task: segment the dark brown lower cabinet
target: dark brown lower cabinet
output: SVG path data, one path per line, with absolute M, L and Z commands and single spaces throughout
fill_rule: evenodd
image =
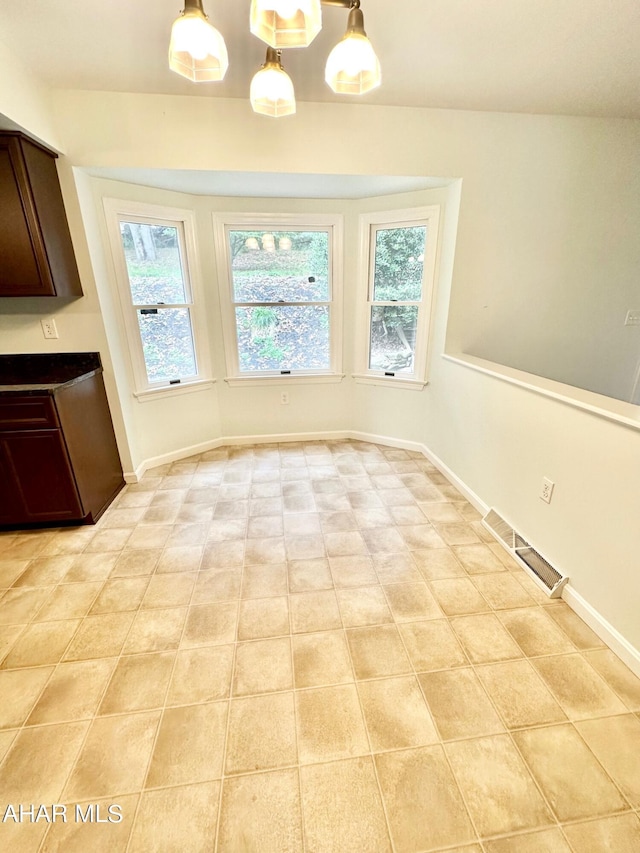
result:
M 0 467 L 6 469 L 9 486 L 6 492 L 2 514 L 3 522 L 8 524 L 24 522 L 31 523 L 80 519 L 84 515 L 70 462 L 61 432 L 57 430 L 35 430 L 31 431 L 0 433 Z
M 105 393 L 101 372 L 93 372 L 88 376 L 41 393 L 0 393 L 0 525 L 15 526 L 79 522 L 94 523 L 125 484 Z

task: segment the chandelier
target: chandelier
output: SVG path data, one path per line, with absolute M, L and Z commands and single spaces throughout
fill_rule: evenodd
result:
M 328 55 L 325 71 L 325 81 L 336 94 L 363 94 L 380 85 L 381 79 L 380 63 L 366 34 L 359 0 L 252 0 L 250 12 L 250 31 L 268 45 L 264 64 L 253 77 L 250 89 L 250 100 L 254 112 L 274 117 L 293 114 L 296 110 L 293 82 L 281 65 L 282 50 L 308 46 L 322 29 L 322 5 L 349 9 L 346 33 Z M 215 82 L 223 79 L 230 64 L 224 37 L 208 20 L 203 8 L 203 0 L 185 0 L 185 8 L 173 24 L 169 52 L 169 68 L 194 82 Z

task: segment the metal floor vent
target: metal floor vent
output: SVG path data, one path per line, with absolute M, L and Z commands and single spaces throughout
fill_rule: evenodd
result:
M 506 521 L 492 508 L 483 519 L 484 525 L 522 566 L 541 589 L 551 598 L 559 598 L 568 579 L 559 572 L 541 555 Z

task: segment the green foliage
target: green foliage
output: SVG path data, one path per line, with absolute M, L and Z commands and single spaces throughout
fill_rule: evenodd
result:
M 269 337 L 255 339 L 260 348 L 259 353 L 259 357 L 271 360 L 279 364 L 282 362 L 285 356 L 285 352 L 277 345 L 273 338 L 269 336 Z
M 325 301 L 328 297 L 329 261 L 329 236 L 327 231 L 243 231 L 229 231 L 229 244 L 232 260 L 233 279 L 235 299 L 240 302 L 314 301 Z M 264 248 L 263 238 L 268 232 L 273 238 L 273 252 Z M 245 244 L 255 239 L 258 247 L 252 249 Z M 281 244 L 290 242 L 290 248 L 280 248 Z M 315 280 L 309 283 L 309 277 Z
M 426 244 L 426 226 L 412 226 L 383 229 L 379 229 L 376 234 L 374 284 L 374 301 L 420 301 L 422 293 L 423 260 Z M 415 309 L 404 306 L 386 306 L 383 317 L 379 309 L 377 316 L 374 311 L 374 322 L 383 323 L 385 329 L 401 330 L 400 336 L 410 330 L 415 323 Z
M 272 308 L 264 306 L 258 306 L 251 311 L 249 321 L 251 329 L 251 336 L 252 340 L 260 336 L 265 336 L 261 333 L 273 334 L 278 323 L 278 319 L 277 312 Z
M 374 290 L 376 301 L 415 301 L 420 299 L 422 284 L 423 263 L 422 259 L 425 251 L 426 227 L 421 226 L 381 229 L 376 232 Z

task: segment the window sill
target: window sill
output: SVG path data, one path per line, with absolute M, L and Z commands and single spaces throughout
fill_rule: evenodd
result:
M 176 385 L 169 385 L 138 392 L 134 392 L 133 396 L 141 403 L 194 392 L 207 389 L 215 384 L 215 378 L 181 383 Z
M 226 377 L 225 382 L 231 387 L 239 387 L 254 386 L 314 384 L 340 383 L 344 377 L 344 374 L 334 373 L 336 374 L 303 374 L 237 377 Z
M 422 391 L 429 381 L 402 378 L 398 376 L 392 377 L 379 376 L 368 374 L 353 374 L 352 376 L 357 383 L 362 384 L 383 386 L 415 391 Z

